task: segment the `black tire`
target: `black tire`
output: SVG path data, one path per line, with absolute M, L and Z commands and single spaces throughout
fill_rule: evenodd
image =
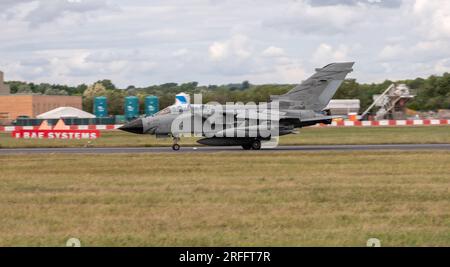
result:
M 252 145 L 250 144 L 246 144 L 242 145 L 242 147 L 244 150 L 248 150 L 252 149 Z
M 260 150 L 261 148 L 261 144 L 260 140 L 254 140 L 251 145 L 251 148 L 254 150 Z
M 173 150 L 176 151 L 180 150 L 180 145 L 176 144 L 175 143 L 172 147 Z

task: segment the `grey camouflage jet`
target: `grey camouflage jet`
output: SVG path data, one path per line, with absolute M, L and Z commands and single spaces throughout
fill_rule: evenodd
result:
M 353 71 L 354 62 L 346 62 L 342 63 L 332 63 L 316 70 L 315 74 L 285 94 L 271 97 L 271 102 L 267 104 L 251 105 L 235 104 L 224 108 L 217 104 L 188 104 L 185 99 L 177 99 L 177 104 L 168 107 L 151 116 L 137 119 L 126 124 L 118 129 L 133 133 L 154 135 L 158 138 L 163 137 L 173 137 L 173 150 L 180 150 L 178 142 L 183 134 L 190 133 L 204 137 L 196 142 L 200 144 L 218 146 L 240 146 L 246 150 L 258 150 L 262 148 L 262 143 L 270 141 L 279 136 L 297 133 L 296 129 L 319 124 L 331 124 L 334 117 L 330 115 L 328 110 L 324 110 L 348 74 Z M 201 127 L 194 127 L 197 122 Z

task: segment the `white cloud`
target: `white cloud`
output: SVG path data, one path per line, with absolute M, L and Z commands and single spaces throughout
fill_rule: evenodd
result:
M 221 60 L 227 57 L 228 51 L 227 45 L 223 43 L 219 42 L 214 42 L 209 48 L 209 55 L 211 59 L 216 61 Z
M 219 61 L 224 60 L 230 57 L 234 57 L 238 59 L 244 59 L 249 57 L 252 53 L 252 48 L 249 41 L 248 37 L 244 35 L 235 35 L 230 39 L 226 41 L 220 42 L 215 42 L 209 46 L 209 54 L 210 58 L 214 61 Z
M 419 24 L 423 33 L 428 35 L 433 38 L 438 38 L 443 36 L 450 37 L 450 1 L 444 0 L 435 0 L 431 1 L 427 0 L 416 0 L 412 8 L 413 12 L 412 13 Z
M 141 86 L 157 83 L 198 81 L 202 84 L 228 83 L 249 80 L 253 83 L 270 83 L 299 82 L 315 69 L 333 61 L 355 60 L 356 64 L 352 76 L 363 82 L 374 82 L 389 79 L 414 77 L 440 73 L 448 68 L 450 60 L 450 1 L 442 0 L 425 1 L 421 0 L 387 1 L 351 0 L 283 0 L 279 1 L 261 0 L 225 1 L 195 0 L 182 1 L 172 0 L 156 0 L 151 2 L 140 0 L 121 1 L 116 0 L 4 0 L 0 2 L 0 25 L 0 69 L 6 72 L 6 78 L 40 82 L 80 84 L 108 78 L 123 88 L 130 84 Z
M 446 58 L 448 59 L 439 60 L 434 66 L 434 68 L 435 72 L 439 73 L 450 72 L 450 58 Z
M 274 11 L 274 13 L 278 13 L 280 15 L 267 19 L 264 24 L 278 30 L 299 33 L 320 34 L 324 33 L 333 35 L 347 31 L 353 27 L 358 25 L 358 21 L 363 20 L 365 11 L 368 7 L 361 5 L 356 5 L 350 8 L 344 5 L 319 5 L 311 6 L 308 2 L 300 0 L 301 1 L 290 2 L 280 10 Z
M 175 57 L 183 57 L 187 55 L 188 53 L 189 55 L 189 51 L 185 48 L 181 48 L 183 49 L 179 49 L 173 52 L 172 55 Z
M 404 57 L 405 55 L 405 48 L 398 44 L 394 45 L 388 45 L 383 48 L 379 54 L 379 58 L 384 61 L 387 61 L 399 59 Z
M 278 57 L 285 56 L 285 53 L 283 49 L 278 47 L 272 46 L 271 46 L 267 48 L 261 53 L 265 56 L 270 57 Z
M 35 1 L 36 0 L 3 0 L 1 1 L 0 2 L 0 8 L 3 10 L 8 10 L 17 6 L 18 5 L 25 3 L 27 3 Z
M 305 77 L 305 71 L 301 64 L 297 62 L 292 62 L 292 63 L 285 65 L 277 66 L 275 67 L 276 71 L 274 76 L 278 76 L 276 77 L 272 77 L 272 79 L 281 79 L 280 81 L 284 83 L 300 83 Z M 270 80 L 266 82 L 270 83 Z M 312 71 L 311 69 L 310 72 Z
M 85 14 L 90 12 L 99 10 L 110 11 L 114 9 L 104 0 L 91 0 L 87 1 L 79 0 L 27 0 L 11 1 L 7 0 L 0 3 L 0 8 L 9 12 L 8 15 L 8 19 L 14 18 L 18 18 L 28 22 L 30 27 L 37 27 L 42 24 L 51 22 L 60 19 L 69 17 L 75 14 Z
M 384 47 L 379 56 L 381 60 L 388 61 L 412 61 L 410 60 L 419 61 L 428 61 L 450 56 L 450 43 L 444 40 L 423 40 L 416 43 L 388 45 Z
M 448 69 L 446 62 L 450 61 L 450 1 L 435 0 L 431 1 L 416 0 L 414 1 L 405 1 L 399 16 L 406 25 L 403 34 L 398 33 L 398 35 L 387 39 L 385 44 L 381 44 L 382 46 L 376 58 L 378 64 L 384 66 L 385 71 L 378 75 L 389 75 L 393 78 L 405 79 L 420 76 L 424 77 L 433 74 L 440 74 Z M 391 26 L 395 28 L 396 24 Z
M 340 61 L 344 61 L 348 60 L 348 47 L 345 45 L 339 45 L 339 46 L 335 48 L 328 44 L 322 42 L 316 50 L 312 56 L 312 62 L 319 65 L 325 65 L 334 62 Z

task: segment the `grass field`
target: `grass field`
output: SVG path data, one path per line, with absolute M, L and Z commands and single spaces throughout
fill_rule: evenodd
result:
M 238 153 L 184 154 L 171 153 L 128 155 L 32 155 L 0 156 L 0 246 L 63 246 L 69 237 L 78 237 L 84 246 L 314 246 L 364 246 L 368 238 L 379 238 L 384 246 L 450 246 L 450 152 L 398 152 L 288 152 L 258 153 L 242 151 Z M 323 129 L 305 131 L 304 143 L 314 135 Z M 341 134 L 334 131 L 322 130 L 329 136 Z M 419 128 L 418 131 L 426 131 L 431 128 Z M 449 128 L 432 128 L 441 131 Z
M 450 143 L 450 126 L 425 127 L 387 127 L 365 128 L 354 127 L 346 128 L 331 128 L 333 127 L 307 128 L 301 129 L 299 135 L 290 135 L 281 137 L 280 141 L 281 145 L 304 145 L 327 144 L 391 144 L 414 143 Z M 153 136 L 145 135 L 138 135 L 117 131 L 104 131 L 99 139 L 92 141 L 90 145 L 97 147 L 142 146 L 168 146 L 173 143 L 170 139 L 157 139 Z M 0 148 L 29 147 L 82 147 L 87 145 L 88 141 L 84 140 L 33 140 L 13 139 L 10 133 L 0 133 Z M 198 146 L 194 138 L 182 138 L 181 144 L 187 146 Z

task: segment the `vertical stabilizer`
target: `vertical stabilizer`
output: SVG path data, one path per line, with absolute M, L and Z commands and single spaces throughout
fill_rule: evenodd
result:
M 352 69 L 354 62 L 347 62 L 343 63 L 332 63 L 322 68 L 316 69 L 316 73 L 284 95 L 275 97 L 272 99 L 280 101 L 280 106 L 287 108 L 292 108 L 319 111 L 323 110 L 328 104 L 344 80 L 348 73 L 354 70 Z
M 188 94 L 184 93 L 180 93 L 176 95 L 175 100 L 175 104 L 176 106 L 190 104 L 190 96 Z

